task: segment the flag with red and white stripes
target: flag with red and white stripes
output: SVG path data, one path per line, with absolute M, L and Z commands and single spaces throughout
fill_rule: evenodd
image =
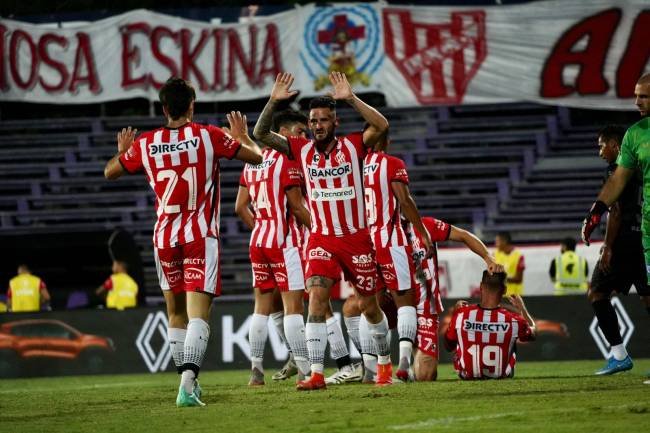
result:
M 520 315 L 503 308 L 485 309 L 478 305 L 469 305 L 458 308 L 454 313 L 445 336 L 448 347 L 455 346 L 455 367 L 461 377 L 466 379 L 497 378 L 511 377 L 514 373 L 514 369 L 516 361 L 516 340 L 529 341 L 532 337 L 532 330 L 524 318 Z
M 241 144 L 219 128 L 211 125 L 203 125 L 191 122 L 178 128 L 163 127 L 139 135 L 127 152 L 120 156 L 119 161 L 127 172 L 132 173 L 144 170 L 149 183 L 156 196 L 156 205 L 157 219 L 154 230 L 153 243 L 158 248 L 167 248 L 185 244 L 201 238 L 218 236 L 220 221 L 220 180 L 219 159 L 224 157 L 230 159 L 235 156 Z
M 298 164 L 283 154 L 270 148 L 265 148 L 262 153 L 263 160 L 261 164 L 257 165 L 246 164 L 240 178 L 240 185 L 247 188 L 255 215 L 255 225 L 251 234 L 250 245 L 268 248 L 300 247 L 301 240 L 300 231 L 295 216 L 289 212 L 286 191 L 289 187 L 301 187 L 303 183 L 302 176 Z

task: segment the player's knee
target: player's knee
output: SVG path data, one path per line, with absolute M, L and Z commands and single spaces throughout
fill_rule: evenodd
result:
M 301 289 L 300 291 L 290 292 L 292 291 L 286 293 L 283 298 L 284 308 L 285 315 L 298 314 L 302 315 L 304 311 L 303 296 L 303 292 Z
M 344 317 L 352 317 L 361 315 L 361 310 L 359 306 L 359 303 L 356 297 L 348 297 L 345 302 L 343 306 L 342 311 Z

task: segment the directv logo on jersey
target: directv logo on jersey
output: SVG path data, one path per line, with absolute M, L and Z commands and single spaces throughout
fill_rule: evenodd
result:
M 373 173 L 377 170 L 378 166 L 378 164 L 371 164 L 369 165 L 365 165 L 364 168 L 364 175 L 369 175 Z
M 199 146 L 199 137 L 193 138 L 176 143 L 154 143 L 150 145 L 149 150 L 149 155 L 152 156 L 163 154 L 168 154 L 186 151 L 192 149 L 197 149 Z
M 312 167 L 308 167 L 308 172 L 311 179 L 328 178 L 333 178 L 345 176 L 351 173 L 351 165 L 352 164 L 348 163 L 343 165 L 335 167 L 325 168 Z
M 500 323 L 478 322 L 473 322 L 465 319 L 463 326 L 466 331 L 492 332 L 507 332 L 510 327 L 510 323 Z
M 249 165 L 250 169 L 255 171 L 262 170 L 268 168 L 272 166 L 276 160 L 274 159 L 268 159 L 270 160 L 266 160 L 261 163 L 257 165 Z

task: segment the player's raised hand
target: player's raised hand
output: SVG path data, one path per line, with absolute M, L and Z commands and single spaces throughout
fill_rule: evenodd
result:
M 523 313 L 525 310 L 525 305 L 523 300 L 521 296 L 514 294 L 516 295 L 511 295 L 508 299 L 510 303 L 519 313 Z
M 454 306 L 454 310 L 455 309 L 461 308 L 468 305 L 468 302 L 464 300 L 458 300 Z
M 597 200 L 592 206 L 589 212 L 584 220 L 582 225 L 581 236 L 584 243 L 588 246 L 590 243 L 590 239 L 591 235 L 596 228 L 599 224 L 602 218 L 602 214 L 608 210 L 607 206 L 603 201 Z
M 345 74 L 340 72 L 332 71 L 329 76 L 330 81 L 333 87 L 333 91 L 329 93 L 334 99 L 339 100 L 347 100 L 353 98 L 354 94 L 351 86 Z
M 226 116 L 230 126 L 228 129 L 228 131 L 233 137 L 239 141 L 242 139 L 240 138 L 248 135 L 248 130 L 247 119 L 246 115 L 238 111 L 232 111 L 226 115 Z
M 505 272 L 503 265 L 497 264 L 492 257 L 488 257 L 488 259 L 486 259 L 486 264 L 488 273 L 491 275 L 495 273 L 501 273 Z
M 131 146 L 137 133 L 137 129 L 133 129 L 130 125 L 128 128 L 124 128 L 120 131 L 117 134 L 118 152 L 123 153 L 127 151 Z
M 296 90 L 292 90 L 291 87 L 294 81 L 293 75 L 289 73 L 281 73 L 277 75 L 276 80 L 271 91 L 270 99 L 277 101 L 285 100 L 289 99 L 297 94 L 299 92 Z

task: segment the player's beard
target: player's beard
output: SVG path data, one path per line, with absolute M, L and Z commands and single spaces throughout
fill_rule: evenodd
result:
M 335 131 L 333 128 L 326 136 L 326 137 L 321 140 L 317 139 L 314 133 L 314 142 L 316 146 L 317 149 L 321 152 L 322 152 L 326 151 L 328 146 L 331 144 L 335 137 Z

